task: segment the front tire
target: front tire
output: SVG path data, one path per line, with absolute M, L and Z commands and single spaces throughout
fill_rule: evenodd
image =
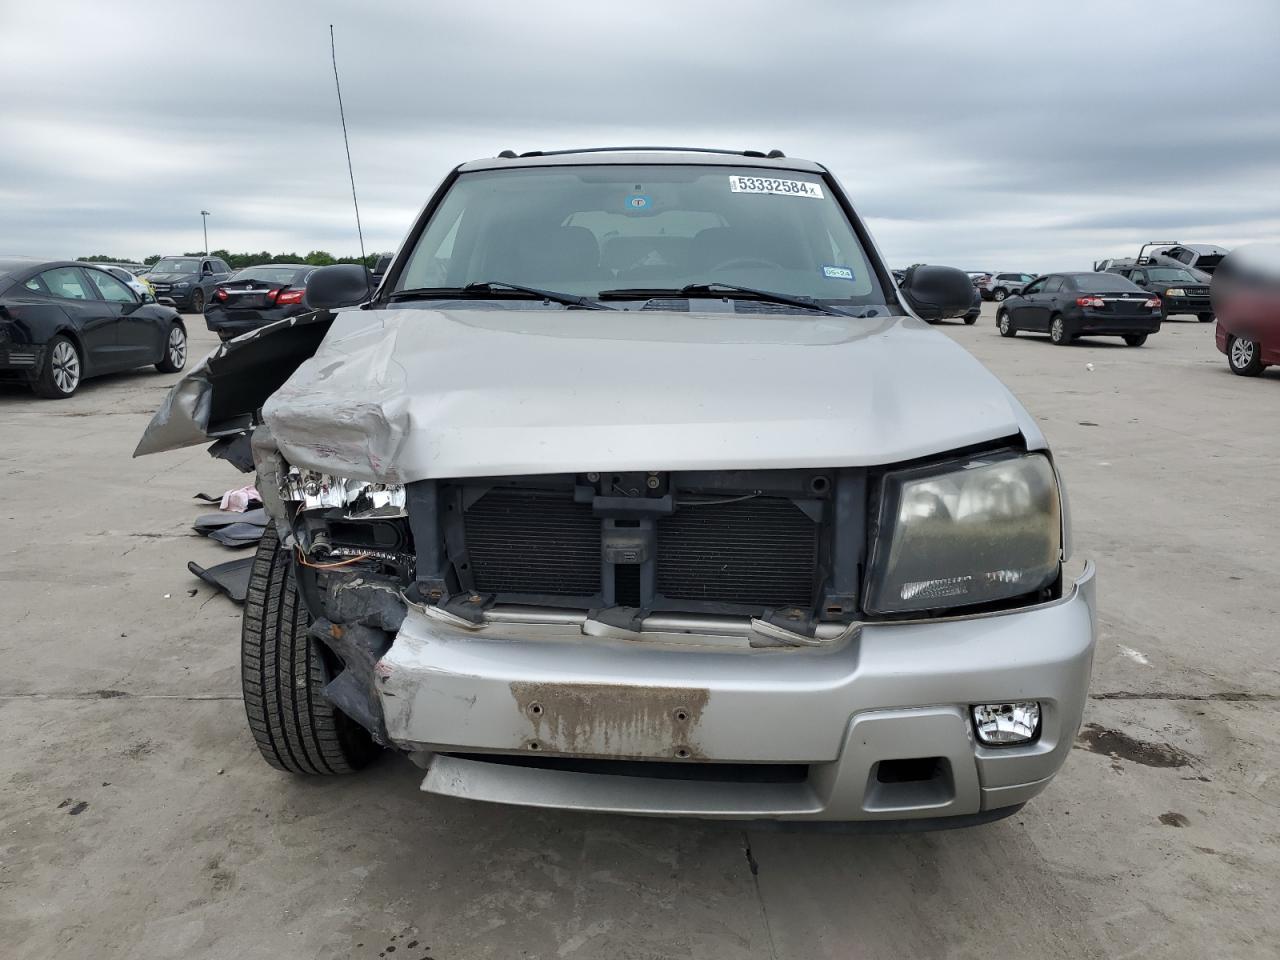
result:
M 1261 347 L 1258 342 L 1241 337 L 1230 336 L 1227 347 L 1227 355 L 1229 367 L 1233 373 L 1242 376 L 1256 376 L 1260 375 L 1265 366 L 1261 356 Z
M 1210 312 L 1196 314 L 1198 321 L 1202 323 L 1209 323 L 1213 322 L 1215 318 L 1214 314 Z
M 242 622 L 242 687 L 248 723 L 263 758 L 274 768 L 295 774 L 328 775 L 350 773 L 366 765 L 378 751 L 367 732 L 325 699 L 322 691 L 331 678 L 321 643 L 308 635 L 309 616 L 296 588 L 291 553 L 280 544 L 274 527 L 269 524 L 260 542 L 251 572 Z
M 963 318 L 964 325 L 974 325 L 978 319 L 978 315 L 968 315 Z
M 1017 330 L 1013 325 L 1009 312 L 1006 310 L 1000 310 L 997 316 L 997 324 L 999 331 L 1002 336 L 1011 338 L 1016 336 Z
M 1066 330 L 1064 319 L 1060 315 L 1052 317 L 1050 325 L 1050 339 L 1056 345 L 1062 346 L 1071 345 L 1073 338 Z
M 1134 347 L 1142 346 L 1147 341 L 1147 334 L 1141 334 L 1137 335 L 1123 335 L 1124 342 L 1129 346 Z
M 39 376 L 33 385 L 33 390 L 38 396 L 49 399 L 66 399 L 73 395 L 82 380 L 82 358 L 75 344 L 68 337 L 57 335 L 50 340 Z
M 168 374 L 180 372 L 185 367 L 187 356 L 187 335 L 184 326 L 179 322 L 175 322 L 171 327 L 166 341 L 162 358 L 155 366 L 159 372 Z

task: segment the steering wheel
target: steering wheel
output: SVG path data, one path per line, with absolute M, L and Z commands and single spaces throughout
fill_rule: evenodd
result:
M 711 268 L 711 274 L 726 269 L 754 266 L 759 266 L 781 270 L 785 269 L 781 264 L 761 258 L 744 257 L 727 260 Z

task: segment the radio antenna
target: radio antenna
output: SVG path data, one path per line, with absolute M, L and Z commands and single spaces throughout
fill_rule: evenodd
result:
M 331 55 L 345 148 L 352 193 L 362 264 L 367 271 L 368 267 L 363 240 L 362 230 L 350 151 L 347 129 L 336 60 L 336 50 L 333 25 L 330 24 Z

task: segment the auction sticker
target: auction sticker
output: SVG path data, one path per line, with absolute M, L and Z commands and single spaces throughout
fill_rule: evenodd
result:
M 815 198 L 822 199 L 824 195 L 820 185 L 813 182 L 735 175 L 730 175 L 729 180 L 731 192 L 738 193 L 773 194 Z
M 848 280 L 853 281 L 855 277 L 852 269 L 844 266 L 832 265 L 823 265 L 821 269 L 824 276 L 828 278 Z

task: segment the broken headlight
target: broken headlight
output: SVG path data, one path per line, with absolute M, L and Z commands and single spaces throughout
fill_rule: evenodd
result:
M 300 511 L 342 508 L 346 519 L 374 519 L 406 516 L 404 486 L 399 484 L 372 483 L 344 478 L 292 466 L 281 476 L 280 487 L 281 500 L 298 503 Z
M 940 473 L 937 466 L 899 471 L 885 475 L 865 596 L 865 608 L 872 613 L 897 613 L 989 603 L 1029 594 L 1051 585 L 1058 576 L 1061 554 L 1061 508 L 1056 477 L 1050 461 L 1044 455 L 1003 453 L 974 457 Z

